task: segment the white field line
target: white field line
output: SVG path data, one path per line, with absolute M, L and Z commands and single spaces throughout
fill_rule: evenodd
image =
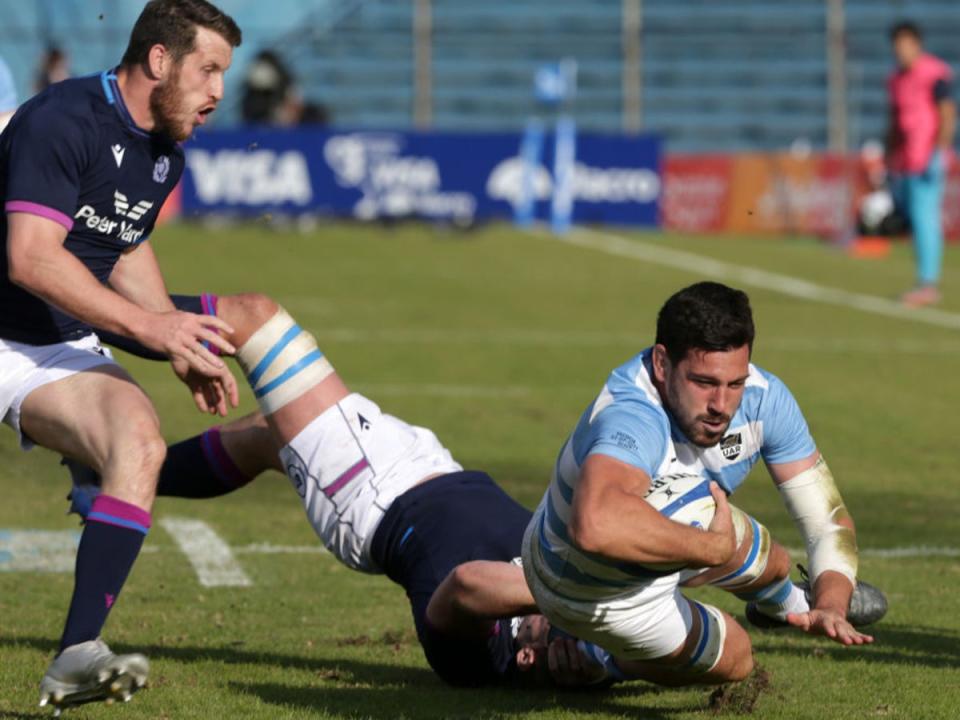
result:
M 300 555 L 333 557 L 320 543 L 305 545 L 277 545 L 270 543 L 254 543 L 231 548 L 205 523 L 190 518 L 161 518 L 159 524 L 168 531 L 179 549 L 185 554 L 196 570 L 200 582 L 206 586 L 248 586 L 252 584 L 232 555 Z M 80 531 L 53 531 L 30 529 L 0 529 L 0 572 L 36 572 L 73 573 L 76 551 L 80 536 Z M 919 545 L 884 548 L 861 548 L 860 555 L 864 558 L 887 559 L 909 559 L 960 558 L 960 547 Z M 142 550 L 143 555 L 165 553 L 171 550 L 170 545 L 156 545 L 148 543 Z M 802 559 L 806 552 L 799 548 L 787 548 L 792 555 Z M 195 550 L 198 543 L 203 546 L 200 551 Z
M 386 330 L 370 330 L 351 328 L 329 328 L 322 331 L 323 340 L 352 344 L 469 345 L 485 345 L 548 347 L 620 347 L 637 350 L 649 344 L 650 339 L 638 333 L 627 333 L 556 331 L 517 328 L 492 330 L 403 328 Z M 758 342 L 758 348 L 762 350 L 849 354 L 960 355 L 960 340 L 945 340 L 933 341 L 923 338 L 881 337 L 874 336 L 834 338 L 792 337 L 770 337 L 763 335 Z M 427 386 L 445 388 L 450 386 L 436 384 Z M 397 385 L 382 386 L 388 391 Z
M 960 557 L 960 548 L 944 546 L 904 546 L 889 548 L 859 548 L 859 556 L 865 558 L 887 559 L 916 558 L 924 559 L 929 558 L 949 558 Z M 802 558 L 806 557 L 806 551 L 799 548 L 786 548 L 791 556 Z
M 513 385 L 474 385 L 426 383 L 392 384 L 357 383 L 356 388 L 360 391 L 373 397 L 382 396 L 423 396 L 447 398 L 496 398 L 519 397 L 529 395 L 534 391 L 533 387 Z
M 326 555 L 330 553 L 322 544 L 300 546 L 280 545 L 274 545 L 270 543 L 256 543 L 234 548 L 234 552 L 238 554 L 245 554 L 268 555 L 287 554 Z
M 800 299 L 857 310 L 877 315 L 916 322 L 960 331 L 960 314 L 929 308 L 910 309 L 890 299 L 824 286 L 793 276 L 726 262 L 693 253 L 626 238 L 610 233 L 578 228 L 565 236 L 548 236 L 542 232 L 536 232 L 538 237 L 549 237 L 570 245 L 599 251 L 607 254 L 671 268 L 694 274 L 765 290 Z
M 244 587 L 253 584 L 235 558 L 228 544 L 207 524 L 198 520 L 176 517 L 165 517 L 160 520 L 160 524 L 171 536 L 192 565 L 201 584 L 206 587 Z
M 42 572 L 65 573 L 73 572 L 80 533 L 76 531 L 48 531 L 32 530 L 0 530 L 0 572 Z

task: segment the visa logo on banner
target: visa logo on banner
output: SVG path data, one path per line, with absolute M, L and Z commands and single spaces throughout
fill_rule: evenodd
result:
M 182 207 L 186 214 L 217 212 L 252 214 L 264 212 L 345 216 L 362 219 L 418 217 L 465 224 L 482 219 L 510 218 L 521 195 L 523 177 L 519 133 L 486 133 L 331 131 L 315 128 L 276 129 L 250 128 L 201 132 L 185 147 L 187 170 L 183 178 Z M 625 136 L 579 134 L 572 180 L 574 221 L 651 226 L 658 224 L 661 189 L 659 139 L 654 136 Z M 549 144 L 534 177 L 534 192 L 541 201 L 551 197 L 554 180 L 549 169 L 554 167 Z M 537 204 L 542 216 L 544 202 Z
M 252 205 L 257 206 L 290 203 L 303 206 L 308 205 L 313 197 L 312 186 L 306 160 L 301 152 L 291 151 L 278 153 L 272 150 L 223 150 L 212 152 L 200 149 L 191 149 L 186 155 L 186 163 L 194 181 L 198 198 L 203 204 L 214 205 L 224 203 L 232 205 Z

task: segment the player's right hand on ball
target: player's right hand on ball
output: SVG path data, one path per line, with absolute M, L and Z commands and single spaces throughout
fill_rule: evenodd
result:
M 733 557 L 737 548 L 735 528 L 733 523 L 731 510 L 725 491 L 715 482 L 711 482 L 709 488 L 716 504 L 713 518 L 707 530 L 709 551 L 706 565 L 715 567 L 728 563 Z
M 233 333 L 233 328 L 221 319 L 214 316 L 202 315 L 179 311 L 170 311 L 161 313 L 153 313 L 147 329 L 138 340 L 151 349 L 165 353 L 172 360 L 179 359 L 183 361 L 194 371 L 206 377 L 221 377 L 226 367 L 222 360 L 203 345 L 204 341 L 218 348 L 226 354 L 234 354 L 235 348 L 219 334 L 218 330 L 226 334 Z

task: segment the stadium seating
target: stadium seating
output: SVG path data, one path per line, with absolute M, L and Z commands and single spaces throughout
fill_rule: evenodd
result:
M 663 133 L 670 149 L 680 151 L 784 149 L 800 138 L 816 149 L 827 143 L 826 0 L 644 0 L 642 26 L 642 126 Z M 532 97 L 532 75 L 541 63 L 573 56 L 578 62 L 579 93 L 573 111 L 582 129 L 615 132 L 623 127 L 621 1 L 487 0 L 482 3 L 433 0 L 433 123 L 439 129 L 514 130 L 539 111 Z M 278 50 L 294 70 L 308 99 L 327 105 L 336 124 L 380 128 L 410 126 L 414 101 L 413 0 L 225 0 L 222 5 L 244 20 L 245 43 L 236 55 L 235 67 L 241 71 L 255 52 L 266 46 Z M 886 117 L 885 78 L 891 67 L 886 31 L 906 11 L 927 29 L 928 47 L 960 69 L 960 49 L 953 40 L 960 32 L 960 17 L 953 0 L 919 0 L 908 5 L 894 0 L 846 0 L 849 136 L 853 144 L 882 135 Z M 104 2 L 111 10 L 99 21 L 84 0 L 0 0 L 6 23 L 0 31 L 0 50 L 14 68 L 22 94 L 26 94 L 35 62 L 48 38 L 67 46 L 77 72 L 93 71 L 117 58 L 136 13 L 136 3 Z M 240 71 L 231 73 L 228 99 L 217 122 L 229 122 L 238 116 Z

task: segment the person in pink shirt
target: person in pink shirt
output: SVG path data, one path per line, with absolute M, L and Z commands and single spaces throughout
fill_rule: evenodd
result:
M 951 158 L 956 116 L 956 108 L 951 92 L 952 71 L 946 63 L 924 50 L 921 31 L 915 23 L 904 21 L 893 26 L 890 35 L 898 68 L 889 76 L 890 118 L 887 143 L 889 169 L 894 179 L 895 194 L 912 226 L 917 270 L 917 286 L 902 296 L 902 301 L 909 306 L 920 306 L 938 303 L 941 297 L 939 288 L 944 244 L 941 214 L 947 167 Z

